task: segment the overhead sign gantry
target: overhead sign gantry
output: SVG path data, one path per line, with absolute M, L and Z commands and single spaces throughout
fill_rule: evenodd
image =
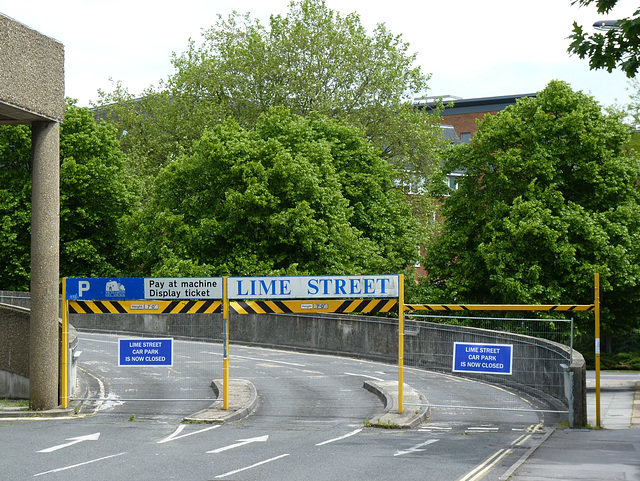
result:
M 291 313 L 356 313 L 399 312 L 400 332 L 403 332 L 402 322 L 404 310 L 402 306 L 404 301 L 404 275 L 362 275 L 358 276 L 285 276 L 186 278 L 179 277 L 145 278 L 63 278 L 63 344 L 68 333 L 68 314 L 101 314 L 132 313 L 145 314 L 222 313 L 224 346 L 223 361 L 224 409 L 228 409 L 228 391 L 229 313 L 231 309 L 238 314 Z M 160 352 L 149 354 L 132 340 L 122 340 L 120 366 L 143 365 L 148 362 L 159 364 L 171 362 L 170 356 Z M 62 352 L 62 403 L 65 408 L 69 399 L 68 376 L 68 353 Z M 400 336 L 400 372 L 399 393 L 402 400 L 402 336 Z M 171 352 L 171 342 L 167 342 L 164 348 L 167 353 Z M 154 339 L 145 341 L 156 343 L 161 341 Z

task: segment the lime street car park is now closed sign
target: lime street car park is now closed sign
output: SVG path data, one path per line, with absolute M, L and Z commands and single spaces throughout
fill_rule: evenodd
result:
M 453 368 L 453 372 L 477 373 L 511 375 L 512 373 L 513 346 L 505 344 L 492 344 L 474 343 L 454 342 Z
M 173 338 L 144 339 L 140 338 L 134 338 L 130 339 L 118 339 L 118 366 L 173 366 Z

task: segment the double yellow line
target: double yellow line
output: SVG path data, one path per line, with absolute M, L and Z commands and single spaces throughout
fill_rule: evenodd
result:
M 542 428 L 542 423 L 534 426 L 533 425 L 528 428 L 528 434 L 524 434 L 512 442 L 508 448 L 501 449 L 492 455 L 472 471 L 461 478 L 457 481 L 478 481 L 491 471 L 497 464 L 507 456 L 513 453 L 513 448 L 520 446 L 530 439 L 533 434 Z

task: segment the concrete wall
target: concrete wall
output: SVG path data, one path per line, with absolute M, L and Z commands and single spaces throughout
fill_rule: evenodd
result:
M 451 372 L 453 342 L 512 343 L 517 354 L 514 358 L 513 375 L 495 377 L 469 374 L 468 377 L 506 384 L 546 399 L 551 399 L 567 408 L 572 397 L 573 425 L 577 427 L 586 425 L 586 365 L 581 355 L 565 346 L 554 342 L 522 335 L 456 326 L 445 326 L 433 323 L 406 321 L 405 326 L 405 364 L 428 369 Z M 257 314 L 242 315 L 232 314 L 230 318 L 230 339 L 232 343 L 352 356 L 397 364 L 398 348 L 398 320 L 374 317 L 349 315 Z M 222 340 L 222 315 L 191 315 L 89 314 L 77 315 L 71 314 L 70 321 L 76 328 L 112 332 L 123 332 Z M 573 393 L 571 387 L 569 373 L 573 373 Z
M 0 332 L 3 340 L 0 344 L 0 397 L 15 399 L 30 399 L 30 312 L 29 308 L 0 303 Z M 73 352 L 77 343 L 77 331 L 70 325 L 69 332 L 69 347 Z M 71 384 L 74 385 L 76 365 L 72 365 L 71 374 L 72 380 Z M 16 298 L 17 302 L 24 301 L 24 297 L 18 298 L 18 295 L 12 297 Z M 60 361 L 58 353 L 58 365 Z
M 28 309 L 0 304 L 0 330 L 4 339 L 0 346 L 0 397 L 15 399 L 29 399 L 29 335 L 30 313 Z

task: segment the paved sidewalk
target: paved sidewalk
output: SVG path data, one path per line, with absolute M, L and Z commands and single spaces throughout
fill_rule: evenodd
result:
M 547 436 L 529 457 L 507 478 L 516 481 L 578 480 L 609 481 L 640 481 L 640 373 L 601 372 L 600 392 L 601 424 L 604 429 L 592 430 L 557 429 Z M 588 397 L 588 421 L 592 426 L 596 426 L 595 397 L 595 373 L 589 372 L 587 377 Z

